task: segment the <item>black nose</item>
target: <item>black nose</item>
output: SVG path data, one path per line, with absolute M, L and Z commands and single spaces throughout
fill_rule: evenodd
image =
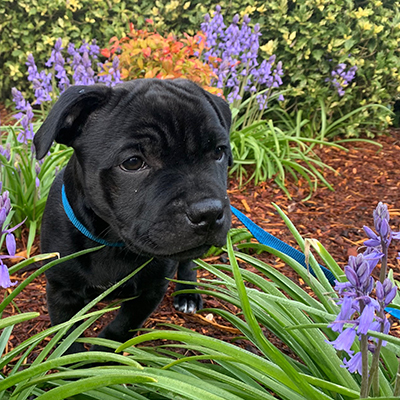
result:
M 208 229 L 213 227 L 216 225 L 222 225 L 224 218 L 224 208 L 223 204 L 220 200 L 216 199 L 206 199 L 201 201 L 194 203 L 190 206 L 187 212 L 187 216 L 191 223 L 195 225 L 197 228 Z

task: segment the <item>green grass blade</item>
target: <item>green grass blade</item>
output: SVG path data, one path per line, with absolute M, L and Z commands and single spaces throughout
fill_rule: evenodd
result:
M 97 376 L 81 379 L 75 382 L 68 383 L 53 389 L 36 398 L 39 400 L 64 400 L 80 393 L 99 388 L 111 385 L 124 384 L 134 384 L 152 382 L 157 382 L 154 378 L 150 377 L 137 375 L 132 373 L 124 375 L 119 375 Z
M 0 329 L 6 328 L 6 327 L 14 325 L 40 316 L 40 313 L 34 312 L 29 312 L 25 313 L 12 316 L 7 317 L 0 320 Z

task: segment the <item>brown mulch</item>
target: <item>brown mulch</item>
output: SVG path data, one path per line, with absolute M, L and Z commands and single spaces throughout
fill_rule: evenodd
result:
M 243 212 L 259 225 L 282 240 L 295 246 L 295 242 L 271 203 L 275 203 L 288 215 L 303 237 L 318 239 L 327 249 L 342 268 L 346 263 L 349 255 L 355 255 L 365 239 L 365 235 L 362 229 L 363 225 L 373 226 L 372 212 L 380 200 L 388 205 L 391 217 L 391 225 L 394 230 L 400 230 L 400 130 L 392 130 L 389 135 L 381 136 L 375 140 L 383 147 L 359 141 L 346 143 L 347 152 L 331 147 L 317 148 L 316 152 L 322 161 L 332 167 L 336 172 L 326 169 L 323 174 L 334 188 L 334 192 L 325 187 L 320 187 L 309 200 L 303 201 L 308 195 L 308 183 L 303 179 L 296 183 L 292 180 L 287 181 L 287 188 L 293 199 L 289 199 L 273 181 L 264 182 L 256 186 L 250 184 L 241 189 L 233 178 L 230 183 L 229 192 L 232 204 Z M 145 328 L 153 328 L 165 323 L 176 324 L 222 340 L 229 340 L 241 334 L 219 317 L 210 313 L 191 315 L 176 312 L 173 308 L 171 296 L 167 295 L 161 305 L 145 324 Z M 34 311 L 41 313 L 40 317 L 15 327 L 8 346 L 8 351 L 30 336 L 51 326 L 46 310 L 44 277 L 39 277 L 20 294 L 14 304 L 8 308 L 5 315 L 15 314 L 18 308 L 21 312 Z M 394 242 L 390 255 L 389 266 L 394 269 L 394 278 L 400 280 L 400 261 L 395 259 L 400 246 Z M 229 308 L 231 307 L 209 296 L 204 298 L 204 308 Z M 267 260 L 289 276 L 298 281 L 291 270 L 279 261 L 270 256 Z M 26 278 L 32 271 L 26 271 L 12 278 L 21 281 Z M 96 335 L 101 327 L 99 322 L 88 335 Z M 395 323 L 392 330 L 396 336 L 400 336 L 399 324 Z M 233 217 L 233 225 L 237 227 L 242 226 Z M 199 271 L 200 276 L 209 277 L 204 271 Z M 221 262 L 214 258 L 210 262 Z

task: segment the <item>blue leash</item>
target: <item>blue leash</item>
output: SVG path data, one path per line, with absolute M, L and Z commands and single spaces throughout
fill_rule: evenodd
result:
M 260 227 L 238 210 L 231 205 L 231 209 L 234 215 L 241 221 L 254 237 L 256 239 L 262 244 L 266 245 L 275 249 L 289 256 L 306 268 L 309 268 L 311 274 L 316 277 L 315 273 L 311 267 L 306 265 L 305 255 L 301 252 L 267 232 Z M 322 266 L 320 266 L 326 277 L 331 285 L 334 286 L 335 284 L 335 278 L 330 270 Z
M 289 256 L 306 268 L 305 255 L 301 252 L 264 230 L 241 212 L 231 205 L 231 211 L 260 243 L 275 249 Z M 335 278 L 331 271 L 325 267 L 320 266 L 326 277 L 331 285 L 335 286 Z M 384 310 L 396 318 L 400 320 L 400 310 L 399 310 L 388 307 Z M 308 266 L 310 272 L 314 277 L 316 276 L 312 268 Z

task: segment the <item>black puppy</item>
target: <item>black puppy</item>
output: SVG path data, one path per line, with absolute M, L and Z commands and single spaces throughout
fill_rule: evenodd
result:
M 50 191 L 42 223 L 41 245 L 43 252 L 58 252 L 63 256 L 104 243 L 104 249 L 61 264 L 47 271 L 47 299 L 52 325 L 67 321 L 90 300 L 140 266 L 152 256 L 153 261 L 112 295 L 112 298 L 136 298 L 123 303 L 116 318 L 100 333 L 101 337 L 123 342 L 133 336 L 131 330 L 139 328 L 161 301 L 167 289 L 168 281 L 178 270 L 178 279 L 196 282 L 192 260 L 204 254 L 211 245 L 223 246 L 230 223 L 230 205 L 227 194 L 227 168 L 231 161 L 229 134 L 231 118 L 229 107 L 224 100 L 207 92 L 188 80 L 166 80 L 145 79 L 123 83 L 112 88 L 102 85 L 72 86 L 62 94 L 34 138 L 37 158 L 41 159 L 48 153 L 53 141 L 74 147 L 74 153 L 65 169 L 58 174 Z M 175 307 L 182 311 L 192 312 L 202 306 L 201 297 L 196 295 L 180 295 L 175 300 Z M 75 342 L 69 352 L 83 351 L 83 346 Z M 190 286 L 178 285 L 177 290 Z

